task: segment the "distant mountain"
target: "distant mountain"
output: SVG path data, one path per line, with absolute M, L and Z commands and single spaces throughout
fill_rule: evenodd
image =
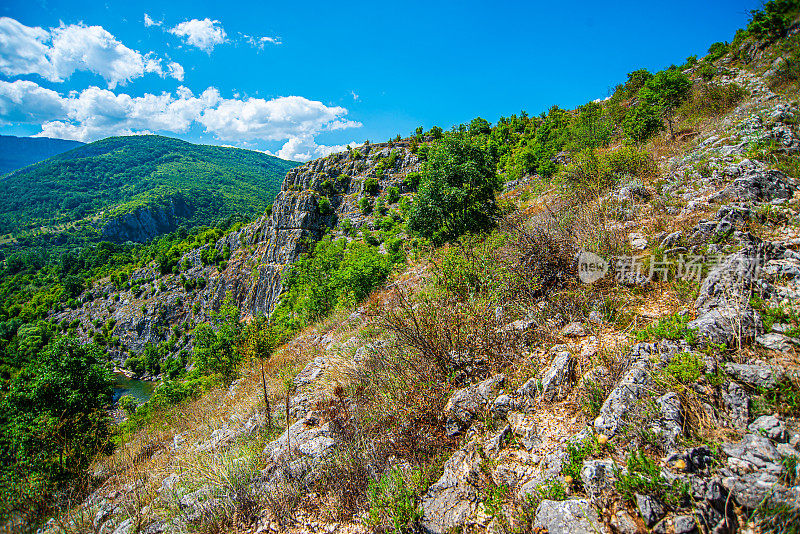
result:
M 47 138 L 23 137 L 0 135 L 0 174 L 4 174 L 44 160 L 53 156 L 84 145 L 85 144 L 77 141 Z
M 183 225 L 209 225 L 232 216 L 241 216 L 248 219 L 264 212 L 279 190 L 286 171 L 300 164 L 258 152 L 228 147 L 200 145 L 162 136 L 138 136 L 113 137 L 81 146 L 10 174 L 0 181 L 0 236 L 10 233 L 16 237 L 48 236 L 58 242 L 79 240 L 145 241 Z

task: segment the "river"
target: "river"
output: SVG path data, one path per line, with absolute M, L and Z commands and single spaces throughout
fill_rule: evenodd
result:
M 114 373 L 114 393 L 113 402 L 115 405 L 122 396 L 131 396 L 140 403 L 146 402 L 151 396 L 156 385 L 156 383 L 148 381 L 144 381 L 130 378 L 120 373 Z

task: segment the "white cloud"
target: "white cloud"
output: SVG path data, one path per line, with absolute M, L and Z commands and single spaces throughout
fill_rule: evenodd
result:
M 263 50 L 267 44 L 277 45 L 281 45 L 282 41 L 280 37 L 272 37 L 268 36 L 256 37 L 245 34 L 240 33 L 241 37 L 251 46 Z
M 28 81 L 18 80 L 14 82 L 0 82 L 0 121 L 41 125 L 41 136 L 90 141 L 108 136 L 155 132 L 184 133 L 197 124 L 220 140 L 239 142 L 256 141 L 284 141 L 278 155 L 287 159 L 306 160 L 344 150 L 344 145 L 317 145 L 314 138 L 319 133 L 336 129 L 361 127 L 360 123 L 343 119 L 348 110 L 341 107 L 329 107 L 320 102 L 297 96 L 281 97 L 270 100 L 251 98 L 244 100 L 222 98 L 216 88 L 210 87 L 198 95 L 182 85 L 173 93 L 149 94 L 136 97 L 96 87 L 63 95 Z
M 291 137 L 274 155 L 283 159 L 299 161 L 308 161 L 312 159 L 326 156 L 330 154 L 345 151 L 348 145 L 317 145 L 312 135 L 305 135 L 300 137 Z M 349 146 L 357 146 L 361 144 L 351 140 Z
M 64 100 L 57 92 L 41 87 L 34 82 L 21 80 L 17 80 L 13 82 L 0 81 L 0 123 L 37 123 L 51 120 L 63 116 L 66 112 Z
M 182 82 L 184 79 L 184 69 L 179 63 L 175 62 L 170 62 L 167 66 L 169 70 L 171 77 L 177 80 Z
M 39 73 L 46 77 L 52 76 L 52 68 L 46 56 L 48 49 L 47 43 L 50 39 L 50 33 L 40 28 L 28 27 L 9 17 L 1 17 L 0 22 L 0 72 L 8 76 L 13 76 L 31 73 Z
M 37 27 L 28 27 L 11 18 L 3 17 L 0 21 L 0 73 L 10 76 L 26 74 L 36 74 L 52 82 L 62 82 L 78 71 L 90 71 L 102 76 L 110 88 L 152 72 L 163 77 L 162 60 L 152 52 L 145 55 L 124 45 L 101 26 L 86 26 L 82 24 L 61 25 L 48 31 Z M 170 69 L 172 73 L 178 70 Z
M 161 21 L 156 21 L 150 17 L 147 13 L 144 13 L 144 26 L 147 27 L 158 26 L 160 26 L 164 23 Z
M 289 96 L 268 100 L 253 98 L 243 100 L 233 99 L 221 101 L 218 107 L 206 110 L 200 120 L 207 130 L 223 140 L 246 140 L 259 139 L 271 141 L 316 134 L 321 131 L 336 129 L 359 127 L 360 123 L 348 121 L 347 126 L 342 126 L 342 117 L 347 114 L 347 109 L 338 106 L 332 107 L 326 106 L 320 102 L 311 100 L 298 96 Z
M 206 18 L 202 20 L 194 19 L 183 22 L 167 31 L 172 34 L 182 38 L 188 44 L 210 53 L 216 45 L 222 44 L 226 42 L 227 35 L 225 31 L 222 27 L 220 21 Z

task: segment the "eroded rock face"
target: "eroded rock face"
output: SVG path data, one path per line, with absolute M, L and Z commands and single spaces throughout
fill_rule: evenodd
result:
M 476 446 L 472 444 L 456 452 L 444 465 L 444 473 L 440 479 L 430 487 L 422 499 L 423 515 L 421 523 L 424 530 L 431 534 L 444 534 L 461 526 L 476 512 L 483 485 L 480 481 L 480 466 L 482 459 Z
M 363 181 L 370 177 L 378 180 L 380 193 L 393 186 L 404 192 L 403 175 L 419 169 L 419 161 L 408 149 L 406 145 L 398 143 L 392 148 L 384 143 L 358 148 L 360 159 L 354 159 L 346 153 L 340 153 L 316 160 L 290 170 L 274 203 L 271 215 L 260 220 L 226 237 L 225 242 L 234 253 L 228 267 L 218 281 L 214 289 L 214 307 L 219 307 L 228 292 L 246 315 L 270 314 L 277 303 L 282 289 L 281 278 L 283 271 L 320 239 L 327 227 L 333 226 L 341 219 L 348 218 L 355 229 L 369 223 L 358 209 L 358 199 L 366 194 L 362 192 Z M 389 158 L 393 151 L 396 155 L 394 166 L 387 169 L 377 179 L 376 165 L 384 158 Z M 323 196 L 329 199 L 332 212 L 323 216 L 319 209 L 319 201 Z
M 700 337 L 715 343 L 730 344 L 739 339 L 753 339 L 764 330 L 760 316 L 749 303 L 750 294 L 759 276 L 761 266 L 767 261 L 783 255 L 783 247 L 770 243 L 761 244 L 747 247 L 727 257 L 725 261 L 711 272 L 704 280 L 695 304 L 698 317 L 687 326 L 697 329 Z
M 154 207 L 142 208 L 132 212 L 109 219 L 105 224 L 102 230 L 102 239 L 118 242 L 130 241 L 143 243 L 151 240 L 159 235 L 175 230 L 178 224 L 179 217 L 184 217 L 191 214 L 191 208 L 182 199 L 178 198 L 170 201 L 166 206 L 159 208 Z

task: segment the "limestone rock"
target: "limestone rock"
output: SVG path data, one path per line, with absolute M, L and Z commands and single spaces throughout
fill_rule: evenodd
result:
M 603 531 L 603 526 L 592 505 L 587 499 L 569 499 L 564 501 L 543 500 L 539 505 L 535 513 L 534 528 L 546 529 L 549 534 L 595 534 Z
M 496 375 L 477 384 L 460 389 L 452 394 L 444 410 L 446 417 L 446 428 L 448 435 L 455 435 L 469 426 L 473 420 L 487 405 L 498 392 L 504 381 L 504 375 Z
M 774 441 L 785 443 L 787 440 L 787 434 L 785 424 L 774 416 L 770 415 L 764 415 L 755 420 L 754 422 L 749 425 L 748 430 L 753 434 L 766 437 Z
M 725 371 L 738 380 L 756 388 L 762 388 L 769 389 L 775 386 L 784 373 L 781 370 L 772 368 L 764 365 L 728 363 L 725 366 Z

